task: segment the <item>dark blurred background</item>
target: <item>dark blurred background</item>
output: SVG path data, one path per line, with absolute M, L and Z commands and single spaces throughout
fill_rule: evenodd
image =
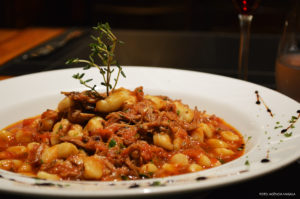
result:
M 120 29 L 180 30 L 199 31 L 237 32 L 239 32 L 237 14 L 231 0 L 25 0 L 0 0 L 0 27 L 21 28 L 29 26 L 90 26 L 95 25 L 98 21 L 104 22 L 108 21 L 112 27 Z M 282 28 L 284 18 L 291 6 L 292 0 L 261 0 L 260 6 L 256 11 L 252 26 L 252 33 L 280 33 Z
M 118 38 L 126 43 L 117 53 L 119 64 L 124 65 L 157 66 L 186 69 L 223 75 L 237 78 L 237 68 L 240 32 L 238 17 L 238 13 L 231 0 L 42 0 L 0 0 L 0 28 L 14 28 L 21 29 L 29 27 L 63 27 L 70 31 L 75 28 L 81 28 L 89 30 L 99 22 L 109 22 Z M 274 71 L 278 45 L 284 22 L 295 0 L 261 0 L 259 6 L 255 11 L 251 27 L 251 32 L 249 56 L 249 73 L 248 80 L 275 89 L 275 80 Z M 0 69 L 0 74 L 10 76 L 74 66 L 68 66 L 64 64 L 66 59 L 74 57 L 87 58 L 89 53 L 90 33 L 86 31 L 84 36 L 69 43 L 62 48 L 46 56 L 24 61 L 19 57 L 3 65 Z M 69 32 L 55 39 L 58 41 L 63 40 Z
M 231 0 L 0 0 L 0 29 L 24 29 L 32 27 L 48 27 L 52 28 L 61 27 L 66 28 L 66 32 L 30 50 L 26 53 L 34 52 L 41 47 L 64 40 L 70 32 L 77 29 L 84 30 L 84 34 L 79 38 L 73 40 L 47 56 L 24 60 L 24 53 L 0 66 L 0 74 L 8 77 L 41 71 L 59 69 L 67 67 L 79 67 L 78 65 L 68 66 L 64 64 L 67 59 L 76 57 L 87 58 L 90 52 L 89 48 L 91 28 L 99 22 L 109 22 L 114 32 L 125 44 L 117 53 L 119 64 L 124 65 L 159 66 L 186 69 L 224 75 L 237 78 L 237 65 L 240 33 L 237 11 Z M 295 0 L 261 0 L 259 7 L 255 12 L 251 28 L 251 36 L 249 56 L 249 81 L 263 85 L 273 89 L 276 88 L 274 71 L 278 45 L 285 19 Z M 218 189 L 212 192 L 208 198 L 238 198 L 255 198 L 259 197 L 258 193 L 270 191 L 287 191 L 296 192 L 298 184 L 294 181 L 298 180 L 299 164 L 293 163 L 292 165 L 273 174 L 242 183 Z M 19 48 L 19 43 L 14 47 Z

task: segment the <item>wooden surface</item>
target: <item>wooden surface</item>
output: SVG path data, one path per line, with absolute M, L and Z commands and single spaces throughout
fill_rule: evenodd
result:
M 17 56 L 38 45 L 50 39 L 63 33 L 66 30 L 63 28 L 26 28 L 24 29 L 0 29 L 0 66 Z M 8 76 L 1 76 L 1 73 L 0 76 L 0 80 L 5 79 L 10 77 Z
M 2 80 L 7 79 L 12 77 L 10 76 L 4 76 L 0 75 L 0 80 Z

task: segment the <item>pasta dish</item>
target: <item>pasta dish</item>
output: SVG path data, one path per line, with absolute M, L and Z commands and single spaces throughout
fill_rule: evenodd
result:
M 163 177 L 201 171 L 210 168 L 215 167 L 240 157 L 244 152 L 244 141 L 242 136 L 236 129 L 219 117 L 207 113 L 196 108 L 192 109 L 180 100 L 175 100 L 165 96 L 157 96 L 144 94 L 143 88 L 139 87 L 132 91 L 124 88 L 116 89 L 109 94 L 103 93 L 95 95 L 95 92 L 88 91 L 78 92 L 61 92 L 65 96 L 54 111 L 49 109 L 40 115 L 17 122 L 5 128 L 0 131 L 0 168 L 6 170 L 42 179 L 55 180 L 95 180 L 99 181 L 132 180 Z

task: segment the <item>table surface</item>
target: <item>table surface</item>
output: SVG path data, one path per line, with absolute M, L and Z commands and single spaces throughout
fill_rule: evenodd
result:
M 5 63 L 14 58 L 31 49 L 52 38 L 61 34 L 65 31 L 65 28 L 28 28 L 24 29 L 0 29 L 0 67 Z M 0 80 L 7 78 L 11 76 L 0 75 Z
M 18 75 L 60 68 L 63 62 L 71 56 L 81 55 L 88 49 L 84 46 L 89 40 L 89 35 L 84 35 L 72 43 L 68 44 L 63 48 L 59 50 L 52 55 L 25 61 L 21 59 L 22 54 L 32 51 L 41 46 L 51 44 L 51 42 L 65 37 L 66 33 L 75 30 L 73 29 L 69 30 L 64 28 L 29 28 L 22 30 L 18 30 L 0 29 L 0 80 Z M 287 192 L 299 194 L 299 186 L 297 182 L 299 179 L 299 162 L 294 162 L 288 166 L 269 174 L 254 179 L 239 183 L 209 190 L 204 194 L 195 192 L 176 195 L 174 198 L 184 198 L 189 197 L 193 199 L 200 198 L 210 199 L 217 198 L 262 198 L 261 193 L 287 193 Z M 139 42 L 129 45 L 130 52 L 139 47 L 148 52 L 152 51 L 152 56 L 148 59 L 144 57 L 134 56 L 139 58 L 131 58 L 126 53 L 120 56 L 123 63 L 134 65 L 144 65 L 151 60 L 151 65 L 164 65 L 177 68 L 184 63 L 187 63 L 185 69 L 209 72 L 230 76 L 234 76 L 234 68 L 217 68 L 221 64 L 230 65 L 232 60 L 235 60 L 237 54 L 235 53 L 224 56 L 220 55 L 220 63 L 217 59 L 214 63 L 205 62 L 205 56 L 211 52 L 212 55 L 218 56 L 218 47 L 214 46 L 204 50 L 206 54 L 201 60 L 206 63 L 196 63 L 208 66 L 203 68 L 194 67 L 195 62 L 199 59 L 178 60 L 174 63 L 170 63 L 170 60 L 176 57 L 176 53 L 183 53 L 171 51 L 172 56 L 168 54 L 164 57 L 171 59 L 164 62 L 160 56 L 161 52 L 156 52 L 158 48 L 152 45 L 150 39 L 150 43 L 145 43 L 146 47 L 139 46 Z M 180 42 L 179 38 L 184 38 L 185 43 L 189 43 L 188 38 L 192 38 L 190 42 L 195 44 L 195 37 L 201 41 L 201 45 L 207 45 L 211 46 L 212 43 L 218 43 L 215 45 L 232 45 L 235 51 L 238 47 L 238 35 L 202 33 L 196 34 L 161 32 L 144 32 L 120 31 L 117 33 L 123 36 L 125 41 L 133 41 L 132 34 L 135 39 L 139 39 L 139 35 L 143 35 L 142 42 L 149 42 L 144 38 L 155 38 L 162 41 L 166 38 L 173 40 L 168 45 L 159 46 L 158 49 L 165 48 L 176 40 Z M 278 36 L 253 36 L 256 43 L 252 44 L 254 48 L 259 49 L 268 42 L 268 46 L 270 53 L 269 62 L 262 63 L 258 68 L 250 72 L 253 82 L 274 88 L 274 77 L 272 68 L 265 67 L 273 64 L 272 60 L 276 54 L 276 48 L 278 40 Z M 23 196 L 0 192 L 1 198 L 30 198 L 30 196 Z M 251 58 L 259 58 L 260 51 Z M 155 47 L 156 51 L 150 49 Z M 187 53 L 191 54 L 192 50 Z M 219 37 L 223 37 L 222 41 Z M 220 54 L 224 54 L 223 50 Z

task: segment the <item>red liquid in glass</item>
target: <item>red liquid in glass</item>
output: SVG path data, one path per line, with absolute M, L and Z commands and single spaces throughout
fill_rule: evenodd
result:
M 240 14 L 247 15 L 252 14 L 257 8 L 259 4 L 260 0 L 232 0 L 234 5 Z

